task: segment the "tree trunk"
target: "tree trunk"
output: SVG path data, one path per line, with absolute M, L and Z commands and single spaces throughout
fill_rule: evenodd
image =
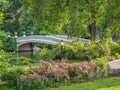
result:
M 91 16 L 92 20 L 93 20 L 91 24 L 89 24 L 90 26 L 89 25 L 89 30 L 91 34 L 91 40 L 95 41 L 97 36 L 97 32 L 96 19 L 96 15 L 95 17 L 96 13 L 96 10 L 94 9 L 92 10 L 91 11 Z
M 92 40 L 95 41 L 97 36 L 97 30 L 96 25 L 96 21 L 94 21 L 91 25 L 92 29 L 91 27 L 92 33 Z

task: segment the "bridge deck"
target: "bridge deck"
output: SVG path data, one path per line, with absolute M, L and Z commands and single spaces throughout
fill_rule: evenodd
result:
M 18 37 L 17 40 L 17 47 L 18 47 L 24 44 L 29 43 L 43 43 L 52 44 L 56 44 L 60 42 L 62 40 L 67 43 L 70 43 L 74 41 L 73 39 L 69 39 L 66 35 L 32 35 L 30 36 L 22 37 Z M 85 43 L 89 40 L 80 38 L 79 41 L 84 44 Z

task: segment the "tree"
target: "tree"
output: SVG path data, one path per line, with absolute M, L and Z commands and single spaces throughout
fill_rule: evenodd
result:
M 119 0 L 108 0 L 108 2 L 106 6 L 106 10 L 107 14 L 105 15 L 107 15 L 106 19 L 109 21 L 109 25 L 107 29 L 107 37 L 113 37 L 111 36 L 115 35 L 116 31 L 119 29 L 120 31 L 120 19 L 119 21 L 120 17 L 120 4 Z
M 68 24 L 70 25 L 68 26 L 72 28 L 67 31 L 72 31 L 71 35 L 72 34 L 76 34 L 73 36 L 79 36 L 83 34 L 83 36 L 87 28 L 90 30 L 88 30 L 91 35 L 91 39 L 94 40 L 96 40 L 97 36 L 97 32 L 98 32 L 97 30 L 98 28 L 101 24 L 104 19 L 105 13 L 104 5 L 105 1 L 106 0 L 77 0 L 75 1 L 71 0 L 71 3 L 69 7 L 71 9 L 68 11 L 72 12 L 70 14 L 70 23 L 72 24 Z M 76 29 L 77 28 L 79 29 Z
M 13 36 L 14 34 L 14 32 L 18 32 L 18 35 L 22 35 L 23 34 L 22 32 L 26 31 L 28 34 L 31 30 L 32 32 L 33 23 L 30 17 L 29 11 L 31 10 L 24 10 L 23 6 L 20 0 L 0 0 L 1 5 L 0 6 L 1 7 L 0 10 L 3 14 L 4 12 L 4 17 L 2 26 L 2 30 L 6 31 L 4 32 L 10 32 Z
M 0 13 L 0 24 L 4 23 L 3 22 L 3 15 L 4 14 Z
M 0 26 L 2 24 L 3 20 L 3 15 L 4 14 L 0 13 Z M 0 37 L 0 49 L 2 49 L 3 45 L 3 43 Z M 1 26 L 0 28 L 1 30 Z
M 33 19 L 32 21 L 32 16 L 30 14 L 30 9 L 26 9 L 28 10 L 24 9 L 23 5 L 21 9 L 23 10 L 21 10 L 21 14 L 18 20 L 19 22 L 20 28 L 19 26 L 19 31 L 22 35 L 23 33 L 21 32 L 26 32 L 26 34 L 30 34 L 30 32 L 33 32 L 34 26 Z
M 46 31 L 47 30 L 48 32 L 60 34 L 62 33 L 62 28 L 64 25 L 65 24 L 68 22 L 68 8 L 66 5 L 66 0 L 61 1 L 63 0 L 22 0 L 25 6 L 29 8 L 26 9 L 31 8 L 31 15 L 33 16 L 33 20 L 36 27 L 39 28 L 40 32 L 42 29 L 42 31 Z
M 87 34 L 86 30 L 89 29 L 88 31 L 90 32 L 92 41 L 97 39 L 97 34 L 103 35 L 104 34 L 99 32 L 102 31 L 108 31 L 112 34 L 113 31 L 117 30 L 118 27 L 120 27 L 119 24 L 119 20 L 116 20 L 116 18 L 119 19 L 120 11 L 119 7 L 120 3 L 119 0 L 22 0 L 23 3 L 26 8 L 27 9 L 31 8 L 31 15 L 34 22 L 36 29 L 37 27 L 38 32 L 42 30 L 43 31 L 49 31 L 49 32 L 62 34 L 63 30 L 64 31 L 70 36 L 81 37 L 85 35 L 83 34 Z M 107 25 L 106 23 L 107 21 Z M 102 29 L 104 30 L 101 30 Z
M 19 20 L 20 13 L 17 11 L 20 9 L 21 5 L 19 0 L 15 1 L 17 0 L 3 0 L 7 2 L 5 3 L 3 3 L 2 6 L 3 10 L 2 10 L 4 14 L 5 17 L 3 23 L 3 30 L 6 32 L 11 32 L 13 35 L 15 31 L 20 31 L 18 30 L 20 26 L 19 23 L 18 18 Z M 6 8 L 3 7 L 6 5 Z

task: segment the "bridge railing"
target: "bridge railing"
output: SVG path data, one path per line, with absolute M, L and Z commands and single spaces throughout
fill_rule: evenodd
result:
M 17 39 L 18 47 L 23 44 L 28 43 L 38 43 L 36 42 L 41 43 L 54 44 L 56 44 L 60 42 L 62 40 L 67 43 L 70 43 L 74 41 L 73 39 L 69 39 L 67 36 L 63 35 L 32 35 L 30 36 L 22 37 L 18 37 Z M 88 41 L 89 40 L 80 38 L 79 41 L 80 42 L 84 44 L 86 44 Z

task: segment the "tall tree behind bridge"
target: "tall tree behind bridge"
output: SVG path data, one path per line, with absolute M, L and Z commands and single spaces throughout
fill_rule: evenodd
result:
M 112 23 L 114 22 L 115 27 L 119 27 L 119 21 L 116 20 L 118 17 L 120 10 L 117 9 L 115 13 L 112 13 L 116 10 L 112 7 L 119 8 L 119 0 L 22 0 L 22 1 L 27 8 L 31 8 L 31 14 L 33 17 L 34 23 L 40 30 L 44 30 L 49 31 L 53 33 L 57 33 L 61 34 L 64 29 L 68 35 L 73 36 L 80 37 L 87 33 L 86 32 L 89 24 L 89 29 L 91 37 L 92 40 L 96 40 L 99 29 L 105 24 L 105 20 L 108 20 L 109 25 L 105 28 L 102 29 L 111 29 L 107 31 L 111 31 L 112 29 L 107 27 L 113 27 L 113 25 Z M 112 18 L 116 21 L 109 21 L 109 18 Z M 115 17 L 106 17 L 109 16 L 113 16 L 113 14 L 114 14 Z

